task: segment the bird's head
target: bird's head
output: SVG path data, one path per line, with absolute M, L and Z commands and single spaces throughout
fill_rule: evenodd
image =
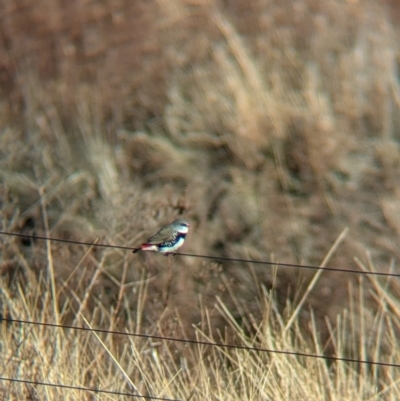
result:
M 182 219 L 176 219 L 171 225 L 172 227 L 180 233 L 185 234 L 187 233 L 190 226 L 190 225 L 186 220 Z

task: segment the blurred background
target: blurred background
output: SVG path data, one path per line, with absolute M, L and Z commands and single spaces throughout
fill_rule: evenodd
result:
M 179 215 L 192 223 L 183 251 L 205 255 L 319 265 L 345 228 L 350 231 L 330 258 L 327 266 L 344 269 L 360 269 L 360 264 L 381 272 L 398 271 L 400 222 L 400 7 L 397 1 L 265 0 L 160 0 L 156 1 L 92 0 L 0 0 L 0 193 L 2 230 L 76 240 L 135 246 Z M 143 331 L 161 327 L 164 335 L 182 331 L 191 338 L 192 326 L 203 322 L 202 307 L 208 308 L 212 331 L 224 330 L 226 320 L 215 306 L 217 297 L 228 307 L 237 323 L 251 333 L 252 327 L 247 318 L 261 319 L 263 291 L 272 291 L 280 311 L 300 298 L 316 272 L 299 269 L 178 257 L 173 260 L 156 254 L 134 255 L 126 251 L 53 243 L 2 237 L 1 275 L 11 295 L 19 285 L 36 288 L 48 272 L 49 254 L 58 292 L 57 308 L 69 310 L 61 319 L 71 322 L 83 300 L 90 311 L 100 307 L 115 317 L 115 327 L 124 327 L 128 319 L 137 316 L 138 304 L 144 307 L 141 315 Z M 308 297 L 299 315 L 301 326 L 309 332 L 311 310 L 315 315 L 319 332 L 329 348 L 329 326 L 357 295 L 358 276 L 324 271 Z M 137 282 L 146 282 L 146 302 L 140 299 Z M 366 306 L 375 303 L 365 280 Z M 373 308 L 364 311 L 366 321 L 372 322 Z M 103 325 L 106 315 L 93 315 Z M 398 294 L 398 284 L 391 284 L 395 298 Z M 121 284 L 127 289 L 121 302 Z

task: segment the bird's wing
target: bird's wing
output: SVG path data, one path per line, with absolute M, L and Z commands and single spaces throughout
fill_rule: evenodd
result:
M 169 228 L 164 227 L 154 235 L 147 239 L 146 243 L 151 244 L 157 244 L 165 242 L 170 240 L 174 238 L 173 234 Z

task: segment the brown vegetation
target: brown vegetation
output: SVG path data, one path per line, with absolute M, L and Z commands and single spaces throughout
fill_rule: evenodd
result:
M 399 10 L 396 2 L 307 0 L 286 1 L 96 1 L 0 0 L 0 123 L 1 230 L 78 240 L 133 246 L 180 214 L 192 223 L 183 251 L 199 254 L 320 265 L 332 249 L 327 262 L 331 267 L 398 272 L 400 217 L 400 79 Z M 172 259 L 159 255 L 134 255 L 129 252 L 1 236 L 2 314 L 18 318 L 85 325 L 82 315 L 94 326 L 127 331 L 251 344 L 267 347 L 400 362 L 397 339 L 399 327 L 398 283 L 337 273 L 239 263 L 218 263 L 186 257 Z M 92 334 L 3 325 L 4 376 L 132 391 L 126 374 L 142 394 L 187 399 L 193 390 L 193 400 L 308 399 L 398 399 L 398 371 L 308 360 L 170 345 L 104 335 L 104 346 Z M 90 394 L 4 384 L 5 399 L 90 399 Z M 312 282 L 303 307 L 295 309 Z M 343 232 L 347 233 L 336 249 L 333 245 Z M 119 361 L 114 365 L 107 350 Z

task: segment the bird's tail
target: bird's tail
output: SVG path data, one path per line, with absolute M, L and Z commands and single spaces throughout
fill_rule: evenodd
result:
M 154 244 L 148 243 L 143 243 L 140 248 L 137 248 L 131 252 L 136 253 L 140 251 L 156 251 L 158 250 L 158 246 Z

